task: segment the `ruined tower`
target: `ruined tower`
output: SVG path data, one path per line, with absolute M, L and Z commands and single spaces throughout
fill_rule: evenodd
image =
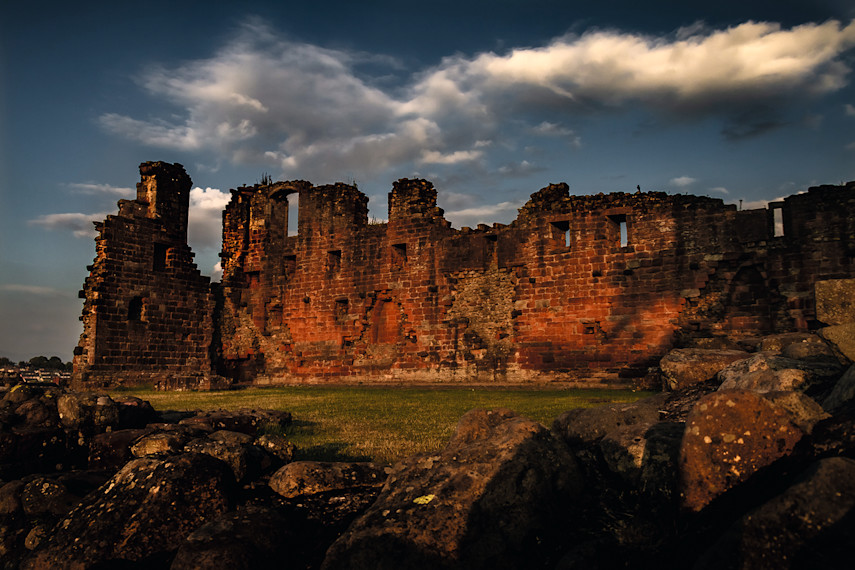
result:
M 81 388 L 110 384 L 156 384 L 172 388 L 201 387 L 210 381 L 211 362 L 209 352 L 212 341 L 212 298 L 209 279 L 201 275 L 193 261 L 193 255 L 187 243 L 187 224 L 191 181 L 181 165 L 161 162 L 147 162 L 140 165 L 141 180 L 137 185 L 136 200 L 119 200 L 119 213 L 96 225 L 96 257 L 80 295 L 85 299 L 82 317 L 84 331 L 74 352 L 73 384 Z

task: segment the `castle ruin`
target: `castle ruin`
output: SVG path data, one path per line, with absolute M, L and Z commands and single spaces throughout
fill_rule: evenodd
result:
M 566 184 L 553 184 L 533 194 L 512 224 L 453 229 L 436 202 L 437 192 L 429 181 L 402 179 L 392 184 L 388 223 L 369 223 L 366 196 L 349 184 L 317 186 L 302 180 L 236 188 L 223 214 L 222 283 L 212 283 L 197 270 L 186 239 L 190 181 L 181 164 L 142 163 L 136 201 L 120 200 L 118 213 L 97 224 L 96 258 L 82 291 L 84 332 L 75 351 L 73 383 L 82 387 L 152 383 L 169 388 L 205 388 L 223 377 L 242 384 L 330 382 L 504 383 L 559 381 L 588 386 L 618 385 L 643 375 L 673 346 L 723 343 L 754 335 L 817 329 L 813 288 L 818 280 L 855 277 L 855 184 L 816 187 L 761 209 L 743 211 L 708 197 L 645 192 L 572 196 Z M 299 195 L 297 235 L 288 235 L 289 194 Z

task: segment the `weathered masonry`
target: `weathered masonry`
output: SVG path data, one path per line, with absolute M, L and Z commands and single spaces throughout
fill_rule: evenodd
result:
M 642 192 L 572 197 L 566 184 L 553 184 L 533 194 L 512 224 L 453 229 L 436 203 L 437 192 L 429 181 L 401 179 L 392 185 L 388 223 L 369 223 L 366 196 L 345 183 L 318 187 L 302 180 L 237 188 L 223 215 L 222 281 L 208 293 L 206 280 L 198 275 L 186 245 L 187 179 L 180 165 L 144 163 L 137 201 L 121 203 L 120 213 L 101 224 L 96 263 L 85 286 L 84 331 L 74 364 L 77 382 L 158 380 L 171 387 L 204 384 L 213 374 L 257 384 L 332 381 L 492 382 L 571 381 L 595 386 L 641 375 L 673 346 L 718 342 L 764 333 L 816 328 L 813 286 L 817 280 L 855 277 L 855 181 L 843 186 L 820 186 L 762 209 L 741 211 L 714 198 Z M 298 235 L 288 235 L 289 194 L 299 195 Z
M 147 162 L 140 166 L 141 182 L 137 184 L 137 199 L 119 201 L 119 213 L 96 225 L 99 235 L 96 239 L 96 257 L 80 295 L 85 299 L 82 319 L 84 331 L 74 352 L 74 382 L 80 385 L 104 385 L 158 383 L 167 378 L 174 387 L 203 385 L 210 377 L 213 330 L 211 309 L 214 305 L 209 279 L 201 275 L 193 262 L 193 254 L 187 244 L 187 226 L 191 181 L 181 165 Z

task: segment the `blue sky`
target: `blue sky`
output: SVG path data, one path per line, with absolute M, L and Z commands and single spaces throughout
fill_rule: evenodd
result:
M 551 182 L 566 181 L 577 194 L 643 189 L 707 195 L 753 208 L 820 183 L 839 183 L 855 179 L 855 9 L 850 0 L 679 2 L 577 2 L 568 0 L 395 2 L 52 2 L 7 3 L 0 19 L 0 354 L 19 361 L 41 353 L 69 359 L 80 332 L 78 292 L 94 255 L 92 221 L 116 212 L 117 199 L 133 197 L 139 162 L 157 160 L 183 163 L 192 178 L 190 241 L 202 272 L 214 276 L 220 242 L 220 212 L 231 188 L 257 182 L 266 172 L 276 179 L 308 179 L 314 183 L 355 182 L 369 197 L 372 217 L 386 218 L 386 195 L 397 178 L 419 176 L 435 182 L 440 204 L 455 227 L 512 220 L 529 195 Z

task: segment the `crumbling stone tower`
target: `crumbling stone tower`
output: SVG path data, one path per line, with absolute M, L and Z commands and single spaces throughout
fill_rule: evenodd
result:
M 119 213 L 95 225 L 100 235 L 96 238 L 96 257 L 80 296 L 85 299 L 83 314 L 84 331 L 74 353 L 73 384 L 80 388 L 151 383 L 170 388 L 192 388 L 205 386 L 210 380 L 213 300 L 210 290 L 210 280 L 198 271 L 187 243 L 187 225 L 191 180 L 181 165 L 162 162 L 146 162 L 140 165 L 141 182 L 137 184 L 137 199 L 119 201 Z

